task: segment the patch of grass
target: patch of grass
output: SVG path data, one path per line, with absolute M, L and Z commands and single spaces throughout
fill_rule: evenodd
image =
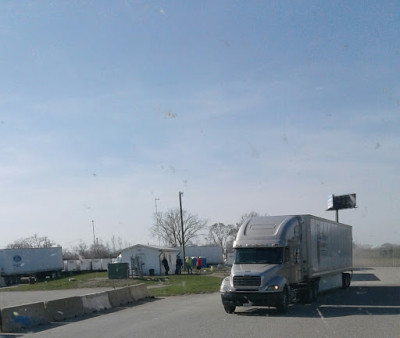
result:
M 148 292 L 150 296 L 168 296 L 189 294 L 206 293 L 217 292 L 219 289 L 221 284 L 222 278 L 220 277 L 205 275 L 173 275 L 169 276 L 163 280 L 160 280 L 156 286 L 150 287 L 148 288 Z
M 108 279 L 107 276 L 107 272 L 95 272 L 91 273 L 85 273 L 73 275 L 66 276 L 51 280 L 35 283 L 37 284 L 23 284 L 13 287 L 7 288 L 0 291 L 28 291 L 49 290 L 72 289 L 76 288 L 89 287 L 84 285 L 89 281 L 92 281 Z
M 222 280 L 226 272 L 222 270 L 215 274 L 208 270 L 204 270 L 203 275 L 188 275 L 184 274 L 180 275 L 156 276 L 145 276 L 141 278 L 117 279 L 108 279 L 108 272 L 99 272 L 87 273 L 65 276 L 54 280 L 50 280 L 33 284 L 24 284 L 8 288 L 0 288 L 0 291 L 36 291 L 87 288 L 105 287 L 114 288 L 143 283 L 147 284 L 149 296 L 168 296 L 188 294 L 218 292 Z

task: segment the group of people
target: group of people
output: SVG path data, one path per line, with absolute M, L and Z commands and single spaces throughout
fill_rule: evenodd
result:
M 186 268 L 188 274 L 193 274 L 193 263 L 191 258 L 190 257 L 186 257 L 185 264 L 185 270 Z M 175 273 L 177 274 L 181 274 L 183 263 L 183 262 L 179 255 L 178 254 L 176 261 L 176 269 Z M 164 256 L 162 260 L 162 264 L 163 264 L 165 270 L 165 274 L 168 275 L 170 269 L 169 266 L 168 261 L 165 256 Z M 202 263 L 201 257 L 197 257 L 195 266 L 196 266 L 197 273 L 201 273 Z

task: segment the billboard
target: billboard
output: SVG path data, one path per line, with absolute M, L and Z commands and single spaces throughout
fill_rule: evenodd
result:
M 356 194 L 339 195 L 339 197 L 333 194 L 328 197 L 328 209 L 326 210 L 336 210 L 352 208 L 356 208 Z

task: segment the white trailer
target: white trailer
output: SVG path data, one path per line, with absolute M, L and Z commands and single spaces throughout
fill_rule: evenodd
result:
M 102 260 L 100 259 L 92 259 L 92 271 L 102 271 L 103 269 L 102 264 Z
M 235 311 L 236 306 L 254 305 L 259 306 L 274 306 L 281 312 L 286 312 L 290 301 L 299 300 L 309 303 L 316 300 L 319 291 L 339 286 L 346 288 L 350 286 L 352 263 L 352 226 L 342 224 L 310 215 L 293 215 L 291 216 L 275 216 L 253 217 L 247 220 L 241 225 L 234 246 L 234 259 L 230 276 L 223 280 L 220 291 L 223 304 L 226 312 L 231 313 Z
M 199 257 L 199 256 L 206 259 L 206 264 L 209 265 L 215 265 L 222 264 L 224 263 L 223 256 L 223 250 L 221 246 L 188 246 L 186 247 L 185 248 L 185 256 L 188 257 Z
M 92 269 L 92 260 L 90 259 L 81 259 L 80 262 L 80 271 L 91 271 Z
M 49 248 L 33 248 L 11 249 L 0 249 L 0 274 L 4 279 L 6 285 L 18 283 L 22 277 L 30 277 L 33 282 L 36 278 L 41 279 L 49 276 L 53 278 L 59 275 L 64 266 L 62 256 L 62 247 L 51 247 Z
M 70 259 L 72 260 L 67 260 L 67 264 L 66 271 L 69 272 L 76 272 L 80 271 L 80 260 L 74 259 Z

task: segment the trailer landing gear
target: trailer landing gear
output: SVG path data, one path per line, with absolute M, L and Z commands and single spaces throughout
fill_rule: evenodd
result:
M 350 287 L 351 281 L 351 277 L 350 273 L 342 273 L 342 288 L 345 289 L 349 287 Z

